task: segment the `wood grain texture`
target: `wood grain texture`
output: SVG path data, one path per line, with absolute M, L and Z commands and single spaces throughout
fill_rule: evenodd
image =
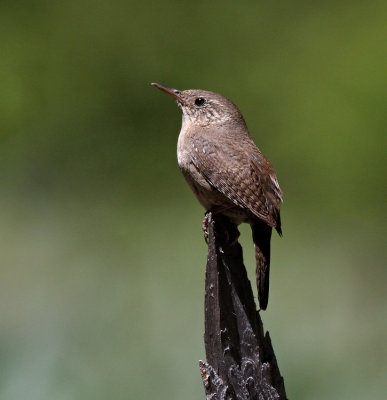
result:
M 256 308 L 250 283 L 247 276 L 243 261 L 242 249 L 239 243 L 229 246 L 225 242 L 225 228 L 229 222 L 226 218 L 219 221 L 220 216 L 213 217 L 209 215 L 209 247 L 206 271 L 205 296 L 205 333 L 204 337 L 207 362 L 200 362 L 200 368 L 207 398 L 213 400 L 235 399 L 242 400 L 286 400 L 284 382 L 279 370 L 274 352 L 268 332 L 264 333 L 262 321 Z

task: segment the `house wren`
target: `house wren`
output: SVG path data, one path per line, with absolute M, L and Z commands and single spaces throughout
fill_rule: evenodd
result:
M 272 227 L 282 236 L 280 213 L 282 194 L 273 168 L 270 162 L 255 145 L 242 115 L 237 107 L 228 99 L 216 93 L 203 90 L 186 90 L 182 91 L 164 86 L 153 82 L 152 85 L 174 97 L 183 114 L 182 124 L 177 147 L 178 163 L 190 187 L 207 212 L 220 213 L 237 226 L 244 221 L 251 225 L 256 257 L 256 278 L 260 308 L 265 310 L 268 302 L 269 289 L 270 245 Z

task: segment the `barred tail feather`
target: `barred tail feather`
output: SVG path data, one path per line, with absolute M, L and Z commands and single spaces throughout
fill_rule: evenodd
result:
M 257 284 L 260 309 L 264 310 L 267 308 L 269 293 L 270 258 L 270 244 L 272 228 L 261 221 L 258 221 L 251 224 L 256 256 L 256 280 Z

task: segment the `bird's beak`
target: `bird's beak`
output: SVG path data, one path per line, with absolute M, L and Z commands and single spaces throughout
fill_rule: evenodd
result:
M 180 90 L 169 87 L 156 83 L 151 83 L 152 86 L 154 86 L 175 98 L 179 101 L 184 104 L 186 104 L 186 102 L 180 97 L 181 92 Z

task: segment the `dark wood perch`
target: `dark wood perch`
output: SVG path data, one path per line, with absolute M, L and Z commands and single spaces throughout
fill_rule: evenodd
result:
M 243 262 L 242 247 L 238 242 L 231 246 L 225 244 L 225 232 L 235 229 L 229 222 L 218 216 L 214 217 L 210 215 L 208 227 L 209 239 L 208 258 L 206 270 L 205 295 L 205 332 L 204 337 L 207 363 L 200 361 L 200 367 L 206 394 L 208 400 L 255 400 L 278 399 L 285 400 L 286 396 L 283 378 L 280 374 L 268 331 L 264 334 L 262 321 L 256 308 L 250 283 Z

